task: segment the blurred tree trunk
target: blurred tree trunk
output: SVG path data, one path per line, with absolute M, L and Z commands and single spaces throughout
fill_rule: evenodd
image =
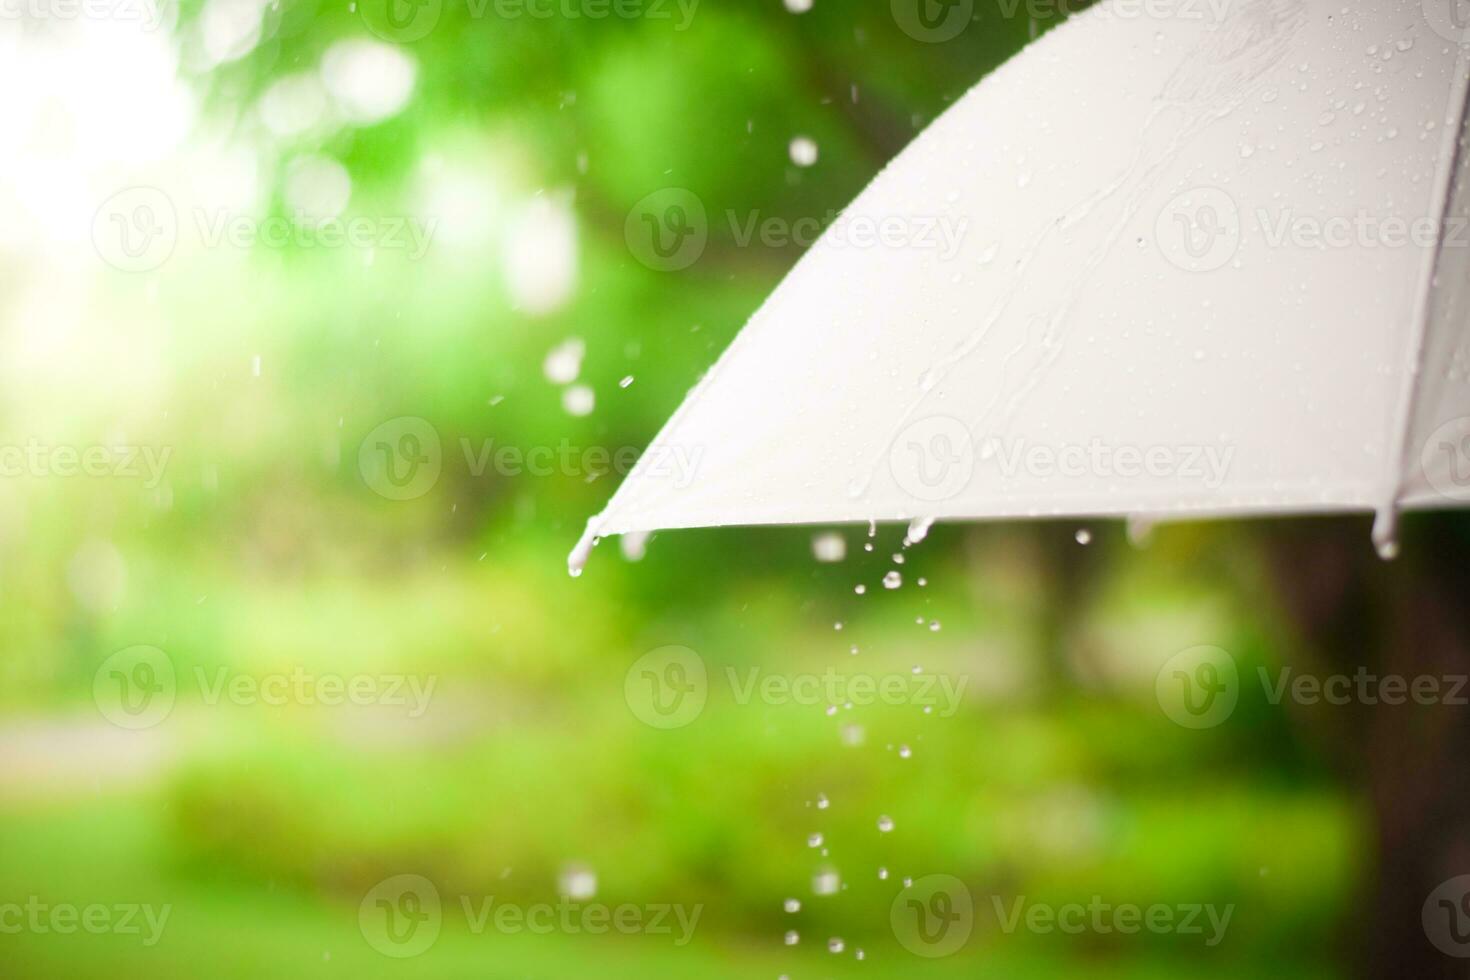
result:
M 1372 803 L 1375 839 L 1370 892 L 1361 903 L 1354 941 L 1359 944 L 1358 972 L 1373 979 L 1470 977 L 1470 960 L 1450 957 L 1430 944 L 1421 915 L 1427 898 L 1443 881 L 1470 872 L 1470 708 L 1462 704 L 1418 704 L 1409 698 L 1397 705 L 1354 702 L 1348 713 L 1332 708 L 1315 714 L 1336 716 L 1339 730 L 1331 741 L 1343 749 L 1342 763 Z M 1360 667 L 1374 675 L 1431 676 L 1441 680 L 1441 692 L 1470 695 L 1444 680 L 1470 674 L 1470 559 L 1465 518 L 1453 514 L 1410 518 L 1400 560 L 1382 563 L 1373 553 L 1361 522 L 1334 520 L 1280 522 L 1266 532 L 1275 585 L 1308 653 L 1327 672 L 1353 675 Z

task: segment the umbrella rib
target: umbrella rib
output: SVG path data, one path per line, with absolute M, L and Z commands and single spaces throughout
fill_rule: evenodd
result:
M 1372 534 L 1375 545 L 1385 558 L 1395 554 L 1399 500 L 1404 488 L 1404 474 L 1408 465 L 1408 434 L 1424 371 L 1424 354 L 1432 310 L 1430 302 L 1435 274 L 1444 245 L 1444 233 L 1453 199 L 1451 191 L 1464 154 L 1464 129 L 1470 109 L 1470 33 L 1461 41 L 1444 115 L 1445 125 L 1429 211 L 1439 221 L 1435 244 L 1422 261 L 1411 314 L 1412 337 L 1408 350 L 1407 377 L 1403 382 L 1390 436 L 1392 442 L 1387 458 L 1391 467 L 1384 496 L 1377 509 Z

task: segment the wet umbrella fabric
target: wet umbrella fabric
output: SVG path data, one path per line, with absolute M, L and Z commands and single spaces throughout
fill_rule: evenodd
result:
M 1150 521 L 1191 517 L 1361 511 L 1376 513 L 1375 540 L 1389 553 L 1400 509 L 1465 505 L 1470 491 L 1470 154 L 1464 153 L 1468 46 L 1450 4 L 1405 0 L 1352 7 L 1308 0 L 1246 0 L 1223 5 L 1218 21 L 1197 1 L 1173 4 L 1105 2 L 1049 32 L 967 94 L 889 165 L 812 247 L 674 414 L 570 556 L 575 573 L 600 535 L 703 526 L 1119 515 Z

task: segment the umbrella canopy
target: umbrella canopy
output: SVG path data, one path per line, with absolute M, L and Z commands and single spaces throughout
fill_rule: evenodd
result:
M 1114 515 L 1145 519 L 1345 511 L 1376 511 L 1375 540 L 1389 554 L 1398 510 L 1470 501 L 1470 154 L 1463 152 L 1468 63 L 1454 4 L 1400 0 L 1347 8 L 1328 0 L 1110 1 L 1058 26 L 978 85 L 890 164 L 810 249 L 673 416 L 570 556 L 575 574 L 599 535 L 696 526 Z

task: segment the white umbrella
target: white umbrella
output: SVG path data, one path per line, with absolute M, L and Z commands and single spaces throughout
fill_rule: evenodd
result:
M 1183 517 L 1360 511 L 1376 513 L 1375 540 L 1390 555 L 1399 510 L 1470 502 L 1470 229 L 1470 155 L 1462 152 L 1468 67 L 1454 0 L 1407 0 L 1353 6 L 1305 0 L 1111 0 L 1057 27 L 981 83 L 904 150 L 807 253 L 678 410 L 571 554 L 574 575 L 599 536 L 679 527 L 1035 516 Z

